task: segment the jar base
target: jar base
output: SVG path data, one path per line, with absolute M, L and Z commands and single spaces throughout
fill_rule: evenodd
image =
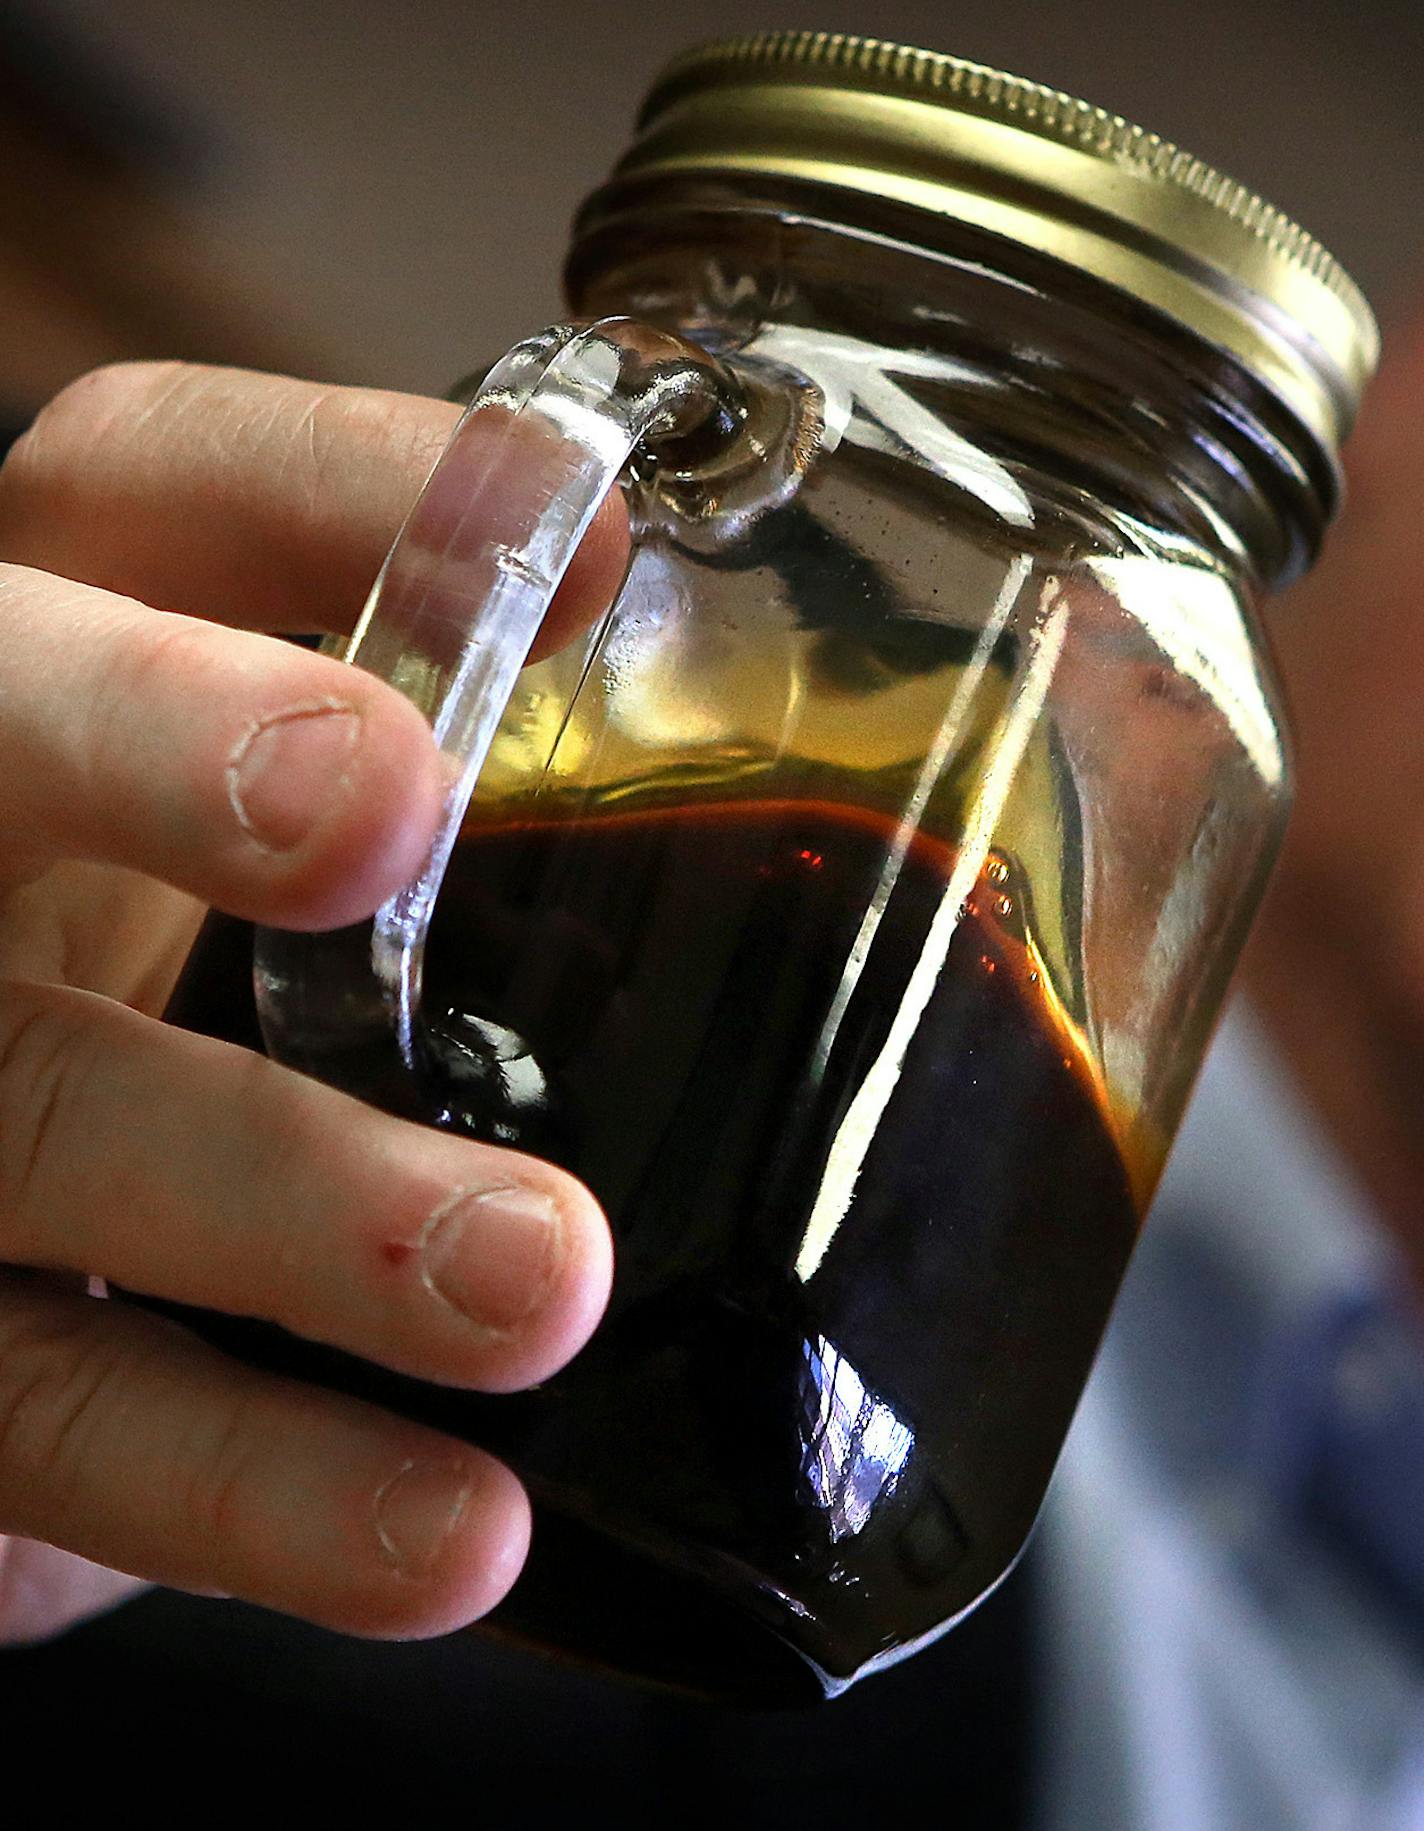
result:
M 663 1691 L 761 1709 L 813 1706 L 841 1692 L 850 1681 L 828 1676 L 765 1623 L 704 1578 L 671 1569 L 591 1527 L 536 1505 L 530 1554 L 523 1574 L 504 1602 L 472 1630 Z

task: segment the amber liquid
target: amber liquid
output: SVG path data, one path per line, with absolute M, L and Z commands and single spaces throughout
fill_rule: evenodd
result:
M 1012 1564 L 1036 1513 L 1136 1232 L 1138 1213 L 1098 1082 L 1046 986 L 1007 864 L 994 860 L 972 889 L 942 962 L 931 946 L 955 861 L 951 849 L 919 836 L 890 873 L 894 823 L 829 804 L 748 801 L 474 829 L 463 839 L 442 891 L 427 955 L 426 1010 L 434 1034 L 417 1108 L 432 1123 L 548 1155 L 586 1180 L 608 1209 L 618 1246 L 614 1297 L 605 1324 L 572 1366 L 533 1393 L 493 1399 L 421 1385 L 254 1323 L 203 1317 L 199 1326 L 237 1354 L 368 1396 L 497 1451 L 524 1477 L 536 1502 L 535 1553 L 498 1619 L 509 1631 L 643 1675 L 760 1700 L 828 1690 L 973 1605 Z M 250 1041 L 254 1031 L 241 968 L 217 930 L 197 952 L 172 1010 L 176 1020 Z M 409 1112 L 412 1085 L 384 1085 L 374 1070 L 367 1097 Z M 907 998 L 924 1006 L 902 1050 L 893 1026 Z

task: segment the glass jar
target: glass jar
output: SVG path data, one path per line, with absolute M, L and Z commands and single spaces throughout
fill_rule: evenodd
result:
M 586 1180 L 610 1213 L 618 1264 L 609 1317 L 571 1367 L 533 1392 L 497 1399 L 418 1384 L 247 1320 L 189 1318 L 236 1354 L 363 1394 L 497 1451 L 525 1480 L 537 1509 L 532 1559 L 495 1625 L 627 1672 L 759 1701 L 831 1694 L 932 1639 L 1002 1580 L 1029 1533 L 1278 842 L 1290 797 L 1287 752 L 1255 603 L 1307 565 L 1338 498 L 1337 452 L 1375 353 L 1373 321 L 1347 277 L 1295 224 L 1172 146 L 1066 96 L 953 59 L 840 36 L 785 33 L 693 52 L 655 87 L 632 152 L 580 215 L 567 282 L 582 327 L 531 340 L 492 372 L 388 562 L 347 658 L 388 675 L 428 711 L 453 764 L 447 827 L 422 879 L 371 923 L 328 937 L 260 936 L 256 1001 L 269 1050 L 400 1113 L 549 1156 Z M 620 473 L 634 527 L 630 568 L 608 615 L 529 658 L 536 621 L 600 495 Z M 251 933 L 214 919 L 175 998 L 174 1019 L 260 1044 L 248 985 Z

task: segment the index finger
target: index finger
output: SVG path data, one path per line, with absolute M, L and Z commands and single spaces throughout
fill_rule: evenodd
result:
M 461 413 L 449 402 L 371 389 L 323 386 L 276 375 L 176 363 L 122 363 L 84 375 L 54 399 L 12 449 L 0 473 L 0 558 L 232 626 L 290 633 L 340 632 L 351 628 L 382 560 Z M 539 647 L 546 652 L 602 611 L 617 590 L 629 550 L 626 511 L 615 491 L 591 527 L 550 612 Z

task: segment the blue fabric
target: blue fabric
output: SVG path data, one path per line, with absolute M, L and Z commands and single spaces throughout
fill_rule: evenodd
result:
M 1379 1826 L 1424 1831 L 1424 1333 L 1413 1293 L 1358 1189 L 1321 1139 L 1245 1012 L 1234 1013 L 1220 1035 L 1148 1225 L 1051 1495 L 1043 1530 L 1048 1671 L 1045 1763 L 1038 1821 L 1053 1831 L 1216 1831 L 1216 1827 L 1334 1831 Z
M 1340 1552 L 1400 1610 L 1402 1620 L 1424 1638 L 1424 1382 L 1419 1373 L 1424 1350 L 1415 1318 L 1399 1306 L 1369 1299 L 1349 1303 L 1324 1318 L 1316 1339 L 1300 1343 L 1298 1367 L 1301 1463 L 1289 1472 L 1282 1499 L 1334 1541 Z

